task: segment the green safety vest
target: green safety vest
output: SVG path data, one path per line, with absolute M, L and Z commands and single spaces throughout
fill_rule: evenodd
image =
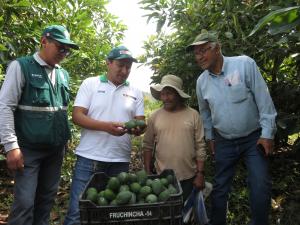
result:
M 69 101 L 69 75 L 63 68 L 55 68 L 56 83 L 54 88 L 44 68 L 31 55 L 17 59 L 20 65 L 25 78 L 25 86 L 23 87 L 22 94 L 15 113 L 15 128 L 18 141 L 20 146 L 33 148 L 57 146 L 65 145 L 70 137 L 70 129 L 68 119 L 67 108 Z

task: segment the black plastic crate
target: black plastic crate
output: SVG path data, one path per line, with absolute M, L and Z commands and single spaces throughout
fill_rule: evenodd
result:
M 79 204 L 81 225 L 182 225 L 182 209 L 183 205 L 182 190 L 179 182 L 176 178 L 173 170 L 165 170 L 159 175 L 150 175 L 149 178 L 160 178 L 171 174 L 174 178 L 173 186 L 177 189 L 178 193 L 172 194 L 166 202 L 160 202 L 149 204 L 133 204 L 118 206 L 98 206 L 89 200 L 86 200 L 86 192 L 89 187 L 94 187 L 99 191 L 104 189 L 110 177 L 103 173 L 95 173 L 86 186 L 80 198 Z

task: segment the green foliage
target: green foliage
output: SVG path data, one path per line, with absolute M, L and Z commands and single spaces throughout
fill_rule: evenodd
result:
M 270 23 L 269 29 L 268 32 L 272 35 L 273 35 L 287 31 L 293 30 L 295 28 L 300 25 L 300 6 L 293 6 L 295 7 L 291 7 L 279 9 L 271 12 L 267 15 L 261 19 L 259 21 L 251 32 L 249 36 L 250 36 Z
M 51 1 L 37 0 L 16 0 L 12 1 L 8 0 L 0 0 L 0 71 L 2 75 L 6 68 L 9 61 L 21 56 L 31 54 L 38 50 L 41 33 L 44 27 L 51 24 L 61 24 L 66 26 L 70 31 L 72 39 L 81 46 L 79 51 L 74 51 L 72 55 L 65 60 L 62 64 L 69 72 L 73 79 L 71 84 L 72 90 L 76 93 L 77 87 L 85 77 L 99 74 L 104 72 L 106 68 L 105 62 L 105 58 L 111 47 L 118 44 L 123 37 L 123 33 L 126 28 L 123 24 L 116 22 L 116 17 L 106 11 L 105 5 L 109 2 L 106 0 L 56 0 Z
M 146 119 L 148 119 L 152 112 L 161 107 L 161 102 L 153 99 L 149 94 L 148 96 L 144 96 L 144 101 L 145 111 L 145 115 Z
M 299 95 L 300 78 L 299 74 L 300 70 L 300 46 L 299 42 L 300 38 L 298 30 L 299 7 L 300 1 L 294 1 L 290 0 L 286 1 L 279 0 L 273 1 L 241 1 L 223 0 L 219 1 L 205 0 L 198 1 L 194 0 L 165 0 L 161 1 L 149 0 L 142 0 L 140 3 L 144 9 L 149 11 L 148 15 L 148 19 L 157 22 L 158 30 L 162 32 L 150 38 L 144 45 L 146 52 L 143 58 L 146 64 L 150 65 L 153 70 L 155 75 L 152 77 L 153 83 L 158 83 L 162 76 L 170 73 L 180 76 L 184 82 L 184 89 L 191 97 L 189 104 L 193 107 L 197 107 L 195 88 L 196 81 L 201 71 L 196 65 L 192 54 L 187 54 L 185 49 L 202 29 L 213 30 L 218 32 L 222 47 L 223 54 L 227 56 L 246 54 L 255 59 L 269 87 L 276 108 L 278 112 L 278 118 L 285 118 L 286 115 L 291 116 L 296 115 L 294 122 L 300 132 L 300 103 L 297 99 Z M 259 20 L 274 10 L 279 10 L 282 8 L 286 8 L 290 10 L 281 10 L 282 14 L 272 14 L 275 20 L 277 25 L 271 26 L 274 31 L 278 28 L 281 32 L 274 32 L 270 35 L 265 27 L 258 25 L 259 29 L 249 37 L 249 35 L 256 25 Z M 283 32 L 280 21 L 294 25 L 295 29 Z M 167 27 L 173 28 L 170 33 L 163 33 Z M 283 143 L 281 138 L 277 143 Z M 260 23 L 265 24 L 266 21 Z

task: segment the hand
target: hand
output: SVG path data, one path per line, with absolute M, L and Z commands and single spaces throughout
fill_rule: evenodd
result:
M 126 129 L 126 132 L 130 134 L 132 134 L 136 136 L 139 136 L 145 132 L 146 128 L 146 126 L 142 128 L 138 126 L 136 128 L 128 129 Z
M 205 182 L 204 173 L 202 173 L 198 172 L 195 177 L 193 183 L 194 187 L 195 187 L 200 190 L 203 190 L 205 187 Z
M 23 155 L 20 149 L 18 148 L 16 149 L 11 150 L 7 153 L 6 160 L 8 169 L 14 173 L 14 172 L 18 170 L 22 172 L 24 169 L 24 164 Z
M 125 134 L 126 132 L 126 130 L 124 128 L 124 124 L 122 123 L 112 122 L 108 122 L 107 125 L 106 131 L 110 134 L 116 136 L 121 136 Z
M 259 138 L 257 142 L 257 145 L 262 145 L 263 149 L 262 147 L 262 151 L 264 151 L 265 156 L 268 156 L 272 154 L 274 146 L 274 141 L 272 139 L 260 138 Z

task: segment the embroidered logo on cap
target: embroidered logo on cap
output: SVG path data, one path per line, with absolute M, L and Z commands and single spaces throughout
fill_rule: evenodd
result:
M 127 50 L 121 50 L 120 49 L 119 54 L 124 54 L 131 55 L 131 52 Z

